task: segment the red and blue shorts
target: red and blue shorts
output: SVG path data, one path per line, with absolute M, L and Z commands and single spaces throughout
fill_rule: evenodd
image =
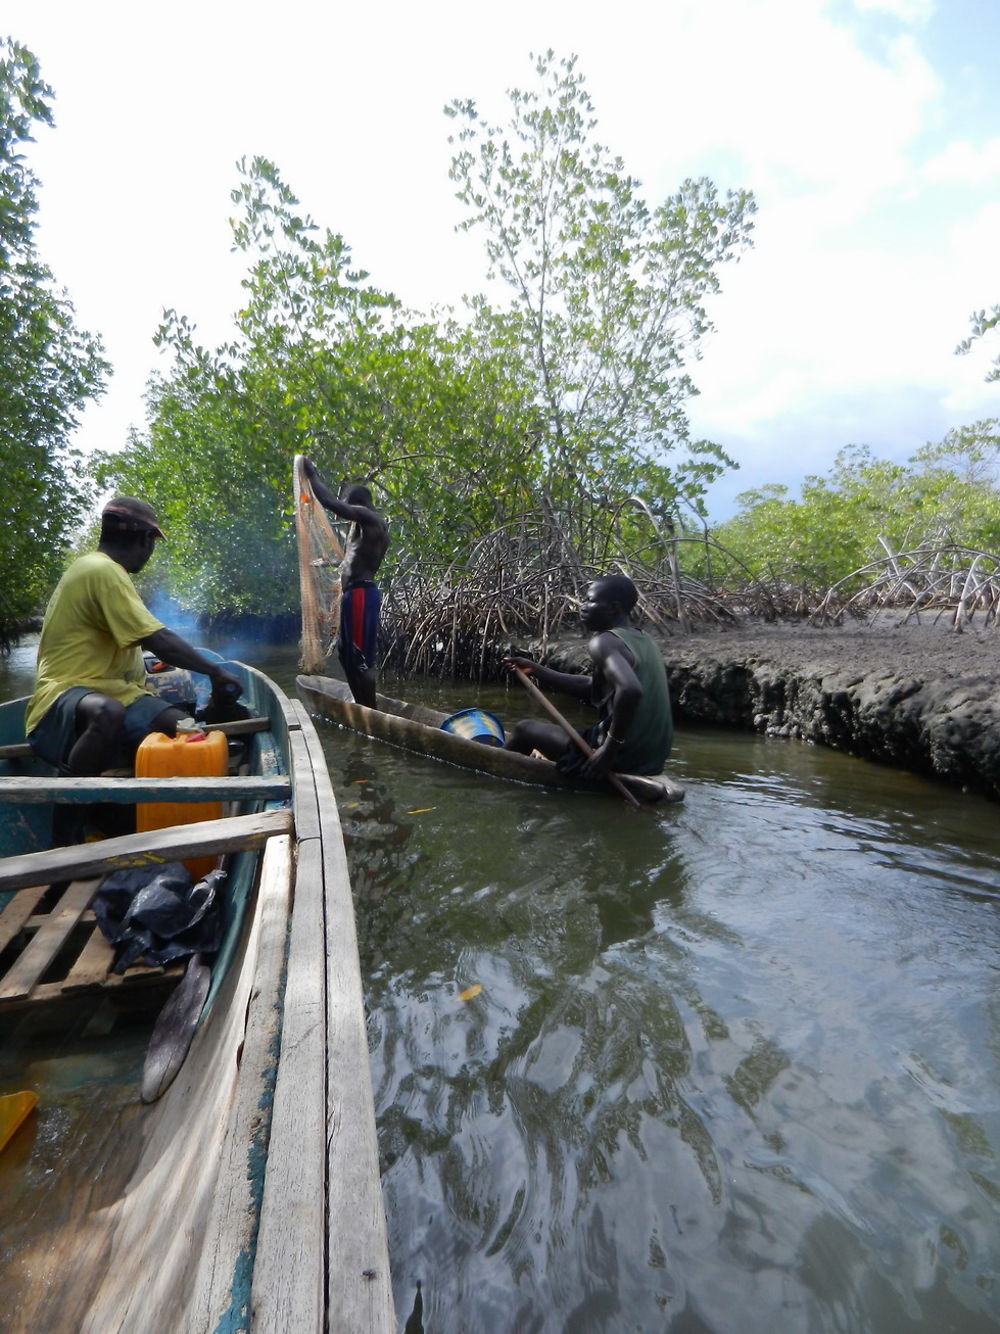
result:
M 364 671 L 375 669 L 377 657 L 377 646 L 381 601 L 381 592 L 376 584 L 370 581 L 349 586 L 343 590 L 338 648 L 340 658 L 345 670 Z

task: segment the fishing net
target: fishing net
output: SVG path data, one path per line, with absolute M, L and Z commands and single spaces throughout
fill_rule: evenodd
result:
M 300 648 L 300 665 L 307 674 L 325 674 L 327 660 L 333 650 L 339 629 L 341 592 L 340 571 L 344 550 L 322 505 L 317 501 L 303 467 L 304 455 L 295 455 L 293 467 L 296 530 L 298 547 L 302 625 Z

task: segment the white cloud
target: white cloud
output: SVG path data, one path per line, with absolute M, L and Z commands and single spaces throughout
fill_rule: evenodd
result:
M 949 234 L 953 251 L 967 258 L 969 266 L 983 284 L 992 284 L 991 290 L 983 299 L 1000 300 L 1000 201 L 989 204 L 954 223 Z
M 594 89 L 603 128 L 610 127 L 612 145 L 637 150 L 643 163 L 656 163 L 655 177 L 645 165 L 638 173 L 659 187 L 672 188 L 678 170 L 693 171 L 707 159 L 729 153 L 739 160 L 742 183 L 761 193 L 850 188 L 863 197 L 901 177 L 903 157 L 921 127 L 928 104 L 939 95 L 940 85 L 929 63 L 909 37 L 894 41 L 881 61 L 859 48 L 850 29 L 833 21 L 821 0 L 767 0 L 753 4 L 666 6 L 613 80 L 598 53 Z
M 991 185 L 995 188 L 1000 186 L 1000 138 L 993 138 L 976 147 L 967 140 L 958 140 L 950 142 L 943 151 L 928 159 L 919 170 L 919 176 L 930 184 L 967 185 Z
M 857 10 L 861 13 L 885 13 L 902 21 L 914 25 L 922 25 L 929 21 L 935 10 L 934 0 L 854 0 Z

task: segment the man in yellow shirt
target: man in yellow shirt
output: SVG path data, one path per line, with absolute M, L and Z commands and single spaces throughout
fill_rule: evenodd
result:
M 117 496 L 104 507 L 99 549 L 75 560 L 61 579 L 48 604 L 39 641 L 35 690 L 25 716 L 27 740 L 40 757 L 70 775 L 96 775 L 117 762 L 123 749 L 129 761 L 142 738 L 155 730 L 173 737 L 178 720 L 186 713 L 146 689 L 142 648 L 148 649 L 167 664 L 208 675 L 214 692 L 234 700 L 242 691 L 240 681 L 219 662 L 210 661 L 151 614 L 141 600 L 130 577 L 145 566 L 162 534 L 152 507 L 137 498 Z

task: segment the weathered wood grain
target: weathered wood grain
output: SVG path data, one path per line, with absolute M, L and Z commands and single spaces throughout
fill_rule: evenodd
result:
M 251 1298 L 253 1329 L 260 1334 L 280 1334 L 293 1329 L 311 1333 L 325 1329 L 326 1219 L 326 1048 L 322 857 L 318 838 L 299 844 L 293 912 L 287 961 L 280 1052 Z
M 48 890 L 48 884 L 26 887 L 0 911 L 0 950 L 4 950 L 30 920 L 37 906 Z
M 83 948 L 68 973 L 61 989 L 64 995 L 105 985 L 121 985 L 122 975 L 108 973 L 114 958 L 114 950 L 95 923 Z
M 377 1142 L 362 983 L 352 889 L 337 804 L 319 739 L 303 708 L 303 731 L 316 772 L 316 795 L 321 818 L 321 836 L 326 906 L 327 1018 L 327 1114 L 329 1287 L 327 1295 L 329 1329 L 381 1334 L 396 1330 Z
M 26 776 L 0 777 L 0 802 L 84 804 L 103 802 L 131 803 L 156 801 L 195 802 L 210 800 L 257 800 L 288 799 L 291 791 L 290 780 L 284 776 L 247 776 L 58 778 Z
M 99 878 L 71 882 L 33 938 L 0 981 L 0 1003 L 26 997 L 48 968 L 85 912 L 99 885 Z
M 281 1026 L 281 989 L 292 888 L 293 848 L 290 838 L 282 837 L 269 841 L 262 858 L 257 910 L 259 924 L 254 975 L 240 1057 L 240 1076 L 219 1158 L 219 1165 L 207 1230 L 209 1236 L 219 1239 L 213 1248 L 204 1250 L 191 1291 L 189 1320 L 195 1329 L 215 1330 L 233 1300 L 232 1283 L 242 1256 L 254 1252 L 254 1229 L 261 1179 L 270 1166 L 269 1136 L 273 1136 L 274 1104 L 266 1095 L 278 1049 L 278 1033 Z M 311 1331 L 314 1327 L 296 1320 L 284 1327 L 288 1330 Z M 297 1282 L 299 1275 L 289 1272 L 280 1276 L 283 1283 Z
M 79 1328 L 81 1334 L 143 1334 L 152 1328 L 178 1334 L 205 1334 L 205 1330 L 248 1328 L 232 1320 L 223 1320 L 221 1311 L 211 1321 L 195 1315 L 191 1298 L 200 1287 L 202 1266 L 220 1264 L 228 1241 L 211 1230 L 215 1195 L 223 1179 L 233 1110 L 243 1096 L 242 1079 L 249 1079 L 257 1099 L 265 1095 L 256 1072 L 244 1071 L 241 1056 L 246 1034 L 248 1006 L 254 992 L 260 934 L 260 914 L 251 912 L 238 948 L 181 1069 L 163 1098 L 145 1109 L 147 1138 L 140 1161 L 108 1222 L 112 1226 L 108 1257 Z M 237 1267 L 233 1262 L 229 1276 L 231 1288 L 236 1283 Z
M 0 891 L 19 889 L 36 884 L 102 875 L 114 869 L 158 865 L 166 862 L 262 846 L 270 837 L 291 831 L 292 816 L 289 810 L 275 810 L 251 815 L 230 817 L 112 838 L 93 843 L 58 848 L 7 858 L 0 862 Z

